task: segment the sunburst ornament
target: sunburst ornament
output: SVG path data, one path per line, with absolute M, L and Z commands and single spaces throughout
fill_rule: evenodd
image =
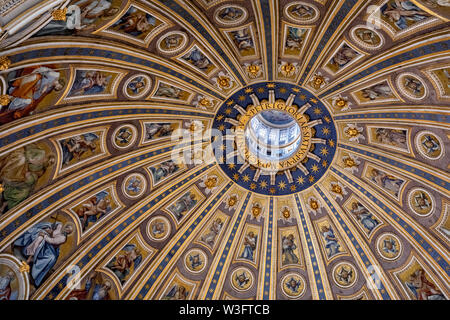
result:
M 365 140 L 365 138 L 363 134 L 363 127 L 359 127 L 354 124 L 347 124 L 347 125 L 344 129 L 344 133 L 345 135 L 349 140 L 350 141 L 359 143 L 359 140 Z
M 315 74 L 310 82 L 310 85 L 316 90 L 318 90 L 325 86 L 327 82 L 329 79 L 325 77 L 319 72 L 320 73 Z
M 207 194 L 215 192 L 215 191 L 218 187 L 218 177 L 215 175 L 207 176 L 209 175 L 207 175 L 203 177 L 203 178 L 199 185 L 201 186 L 199 187 L 205 188 L 205 193 Z
M 326 136 L 328 136 L 330 133 L 330 129 L 327 127 L 323 127 L 322 130 L 322 134 Z
M 293 217 L 292 209 L 287 205 L 283 205 L 285 206 L 282 206 L 279 212 L 279 220 L 282 220 L 288 223 L 289 223 L 292 221 Z
M 225 209 L 230 210 L 235 210 L 237 207 L 239 203 L 239 198 L 237 194 L 231 194 L 230 196 L 229 194 L 225 200 Z
M 251 210 L 251 218 L 255 219 L 259 222 L 263 213 L 263 206 L 258 202 L 254 202 L 256 203 L 253 203 L 250 212 Z
M 219 72 L 218 76 L 212 79 L 213 82 L 222 90 L 226 91 L 232 88 L 234 84 L 234 81 L 231 76 L 228 75 L 221 71 L 222 72 Z
M 361 162 L 359 161 L 357 157 L 349 154 L 350 155 L 344 156 L 343 156 L 342 160 L 342 164 L 345 170 L 346 170 L 352 173 L 357 172 L 358 172 L 358 167 Z
M 234 93 L 227 100 L 217 111 L 212 127 L 226 133 L 222 140 L 222 145 L 227 148 L 219 147 L 220 153 L 225 156 L 225 163 L 220 163 L 220 168 L 233 180 L 242 187 L 250 191 L 266 195 L 284 195 L 296 193 L 312 186 L 326 173 L 334 157 L 337 148 L 328 145 L 328 141 L 335 143 L 337 136 L 336 126 L 328 109 L 314 94 L 304 88 L 286 83 L 268 82 L 263 82 L 242 88 Z M 251 120 L 261 116 L 264 110 L 271 111 L 265 114 L 267 123 L 271 126 L 273 121 L 289 121 L 285 123 L 296 123 L 299 129 L 295 135 L 296 143 L 288 155 L 283 158 L 273 157 L 269 155 L 265 158 L 260 158 L 258 154 L 253 152 L 246 137 L 258 136 L 256 132 L 245 134 Z M 278 120 L 267 115 L 277 115 Z M 283 128 L 282 124 L 272 128 Z M 231 107 L 229 101 L 236 101 Z M 231 167 L 227 162 L 234 163 Z
M 291 213 L 288 207 L 284 207 L 282 210 L 282 215 L 285 219 L 289 219 L 291 215 Z
M 332 100 L 333 106 L 338 110 L 342 111 L 346 111 L 351 109 L 351 104 L 348 99 L 339 95 L 339 96 L 334 97 Z
M 340 199 L 338 200 L 343 200 L 343 196 L 347 194 L 347 192 L 344 185 L 342 183 L 338 182 L 331 182 L 330 187 L 330 193 L 336 197 L 334 198 Z
M 201 96 L 198 96 L 196 101 L 194 101 L 194 105 L 198 108 L 204 110 L 210 109 L 213 107 L 213 103 L 212 99 L 205 96 L 199 95 Z
M 285 77 L 291 77 L 295 76 L 298 72 L 298 64 L 296 63 L 292 63 L 284 61 L 282 61 L 279 66 L 279 72 Z
M 312 196 L 310 196 L 307 200 L 306 202 L 307 208 L 309 212 L 314 214 L 315 215 L 321 213 L 321 205 L 319 201 L 316 197 Z

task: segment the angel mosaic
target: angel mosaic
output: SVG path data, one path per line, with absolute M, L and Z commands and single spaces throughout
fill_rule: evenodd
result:
M 421 134 L 418 140 L 419 140 L 419 150 L 427 156 L 434 159 L 439 158 L 442 154 L 442 148 L 441 143 L 437 137 L 430 133 L 424 133 L 426 134 Z
M 363 102 L 367 101 L 371 101 L 389 99 L 395 98 L 395 96 L 388 82 L 384 80 L 384 82 L 370 86 L 370 87 L 362 89 L 359 94 L 360 94 L 363 100 Z
M 146 77 L 140 76 L 138 76 L 133 78 L 129 83 L 128 81 L 127 87 L 126 89 L 128 94 L 132 97 L 140 96 L 145 90 L 146 92 L 149 82 L 149 81 Z
M 387 260 L 393 260 L 399 257 L 402 248 L 399 240 L 394 236 L 390 234 L 381 235 L 377 242 L 377 244 L 378 250 L 382 257 L 386 259 Z
M 96 95 L 100 94 L 107 93 L 107 90 L 111 83 L 113 77 L 112 74 L 107 72 L 94 70 L 76 70 L 75 80 L 69 93 L 67 97 L 73 97 L 89 95 Z
M 385 239 L 383 242 L 383 250 L 388 254 L 395 254 L 398 252 L 397 248 L 397 244 L 395 240 L 396 239 L 391 238 L 389 239 Z
M 293 17 L 296 19 L 304 21 L 306 20 L 310 20 L 314 19 L 317 15 L 316 11 L 310 6 L 305 4 L 294 4 L 296 5 L 292 5 L 287 8 L 287 12 Z
M 153 240 L 158 241 L 164 240 L 169 234 L 171 230 L 170 224 L 167 219 L 160 216 L 158 216 L 151 219 L 148 225 L 148 233 Z
M 430 14 L 429 14 L 418 7 L 411 1 L 407 0 L 389 0 L 388 3 L 381 7 L 381 11 L 382 17 L 392 24 L 396 29 L 400 30 L 404 30 L 417 23 L 426 19 L 430 17 Z
M 186 100 L 189 95 L 189 93 L 181 89 L 171 85 L 164 83 L 160 83 L 157 90 L 155 94 L 155 97 L 161 98 L 165 98 L 179 100 Z
M 198 273 L 203 271 L 206 265 L 207 259 L 205 254 L 201 251 L 197 249 L 192 249 L 194 250 L 189 251 L 186 256 L 185 259 L 185 265 L 187 269 L 194 273 Z
M 125 180 L 124 185 L 124 191 L 126 195 L 132 198 L 139 197 L 145 191 L 146 185 L 145 179 L 142 175 L 138 174 L 133 174 Z
M 410 93 L 416 97 L 419 98 L 419 97 L 423 97 L 425 90 L 423 83 L 419 80 L 411 76 L 405 76 L 403 80 L 404 82 L 403 84 L 405 89 Z
M 355 37 L 367 45 L 371 47 L 376 47 L 380 45 L 382 41 L 381 37 L 374 31 L 370 29 L 361 27 L 356 29 L 355 29 L 354 33 Z
M 114 135 L 114 142 L 117 147 L 121 148 L 125 148 L 129 146 L 133 141 L 134 143 L 135 136 L 136 138 L 135 128 L 130 126 L 123 126 L 119 128 L 118 129 Z
M 171 135 L 174 130 L 173 124 L 171 123 L 145 123 L 145 141 L 149 141 L 158 138 L 167 137 Z
M 348 264 L 344 263 L 339 265 L 338 266 L 334 272 L 334 277 L 336 282 L 340 285 L 344 287 L 350 287 L 356 280 L 356 272 L 352 266 Z
M 169 50 L 173 50 L 180 47 L 185 39 L 182 34 L 176 33 L 166 36 L 162 41 L 160 45 L 162 49 L 167 51 Z
M 141 251 L 135 244 L 128 244 L 123 247 L 123 249 L 105 266 L 112 271 L 117 277 L 120 281 L 122 285 L 128 280 L 130 276 L 140 265 L 143 259 Z
M 410 205 L 414 212 L 417 214 L 421 216 L 426 216 L 432 212 L 434 206 L 433 205 L 433 201 L 431 197 L 428 193 L 421 189 L 416 189 L 410 194 L 409 199 Z
M 232 22 L 239 19 L 244 15 L 244 11 L 241 9 L 236 7 L 230 6 L 228 6 L 219 11 L 218 16 L 221 20 Z
M 78 162 L 79 160 L 87 158 L 97 154 L 100 150 L 100 136 L 96 133 L 86 133 L 60 140 L 59 142 L 62 152 L 62 168 L 69 166 Z
M 182 57 L 183 60 L 198 69 L 207 73 L 209 73 L 213 68 L 214 70 L 214 66 L 209 58 L 201 51 L 197 47 L 193 47 L 190 52 L 189 52 L 183 56 Z
M 200 255 L 198 254 L 194 255 L 190 255 L 189 258 L 189 264 L 191 269 L 195 270 L 199 268 L 203 265 L 203 261 L 201 259 Z
M 185 300 L 187 299 L 190 292 L 188 290 L 185 286 L 177 284 L 174 284 L 167 294 L 161 299 L 166 300 Z
M 231 281 L 234 287 L 239 290 L 241 291 L 245 291 L 249 289 L 252 285 L 253 280 L 250 274 L 247 270 L 243 268 L 240 268 L 233 272 Z
M 285 54 L 294 55 L 299 55 L 304 44 L 307 35 L 308 29 L 300 28 L 299 28 L 288 26 L 287 29 L 287 33 L 285 41 Z
M 110 30 L 121 33 L 143 40 L 157 27 L 163 23 L 152 15 L 138 8 L 131 6 L 125 14 L 111 26 L 108 30 Z
M 294 296 L 295 296 L 301 293 L 301 289 L 304 287 L 303 282 L 301 278 L 297 276 L 296 277 L 292 276 L 284 282 L 284 286 L 288 289 L 289 295 Z
M 244 28 L 242 29 L 230 32 L 231 37 L 233 42 L 238 49 L 239 53 L 243 56 L 254 55 L 256 52 L 255 46 L 250 28 Z

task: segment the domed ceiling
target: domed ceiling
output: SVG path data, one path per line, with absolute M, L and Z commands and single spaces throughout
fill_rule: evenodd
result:
M 308 0 L 298 1 L 276 0 L 151 0 L 10 0 L 0 2 L 0 107 L 0 299 L 120 299 L 135 300 L 158 299 L 449 299 L 449 139 L 450 71 L 449 0 Z M 270 146 L 279 146 L 281 151 L 274 152 Z

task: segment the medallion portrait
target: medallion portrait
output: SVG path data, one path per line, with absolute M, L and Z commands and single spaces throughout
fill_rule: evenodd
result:
M 205 253 L 199 249 L 192 249 L 186 253 L 184 261 L 184 264 L 187 269 L 188 270 L 193 273 L 198 273 L 202 272 L 205 268 L 207 263 L 207 257 Z
M 397 236 L 392 234 L 389 233 L 379 236 L 376 243 L 377 251 L 382 258 L 389 261 L 394 260 L 400 257 L 403 248 L 402 244 Z
M 162 216 L 157 216 L 150 219 L 150 220 L 147 225 L 147 234 L 152 240 L 157 241 L 162 241 L 166 239 L 170 234 L 171 230 L 171 226 L 170 223 L 167 218 L 166 218 Z
M 119 149 L 125 149 L 133 145 L 137 138 L 137 128 L 131 125 L 124 125 L 119 127 L 113 132 L 112 139 L 112 141 L 114 146 Z
M 429 131 L 421 131 L 416 135 L 415 140 L 416 148 L 422 156 L 430 160 L 437 160 L 443 157 L 444 153 L 444 144 L 439 136 Z
M 253 286 L 254 282 L 254 277 L 251 271 L 248 269 L 244 267 L 239 267 L 234 270 L 233 271 L 231 275 L 231 284 L 234 289 L 241 292 L 247 291 Z
M 290 273 L 283 277 L 281 281 L 283 293 L 290 298 L 298 298 L 303 295 L 306 290 L 306 284 L 304 279 L 301 275 L 293 273 Z

